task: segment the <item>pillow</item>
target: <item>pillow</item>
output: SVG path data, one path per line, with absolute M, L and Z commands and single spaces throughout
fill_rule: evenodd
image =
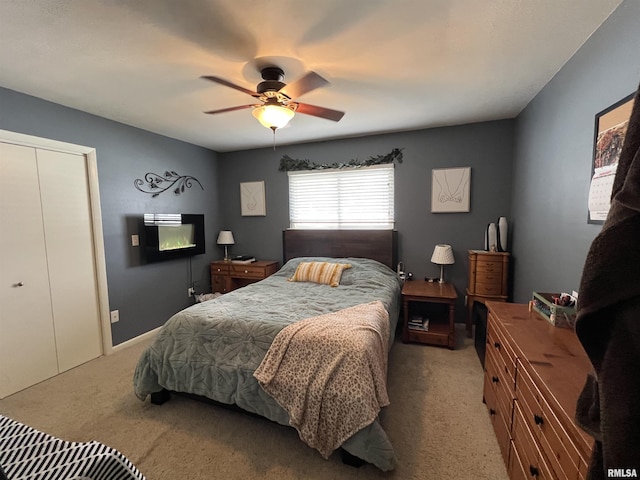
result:
M 351 264 L 323 262 L 301 262 L 298 266 L 294 274 L 288 281 L 299 282 L 312 282 L 322 284 L 326 284 L 336 288 L 339 284 L 343 270 L 351 268 Z

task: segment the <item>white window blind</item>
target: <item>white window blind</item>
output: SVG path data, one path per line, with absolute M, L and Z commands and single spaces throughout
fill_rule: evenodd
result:
M 297 171 L 289 172 L 290 229 L 394 229 L 394 167 L 392 163 L 367 167 L 325 170 Z

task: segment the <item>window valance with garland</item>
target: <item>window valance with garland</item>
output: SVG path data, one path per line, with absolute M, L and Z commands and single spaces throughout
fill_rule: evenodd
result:
M 365 160 L 354 159 L 341 163 L 336 162 L 329 164 L 316 164 L 307 159 L 303 160 L 292 158 L 284 154 L 280 162 L 279 171 L 321 170 L 330 169 L 357 168 L 391 163 L 395 161 L 402 164 L 403 158 L 402 149 L 394 148 L 389 154 L 373 156 Z

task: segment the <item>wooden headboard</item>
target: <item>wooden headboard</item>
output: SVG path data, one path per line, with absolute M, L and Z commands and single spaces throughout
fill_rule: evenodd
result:
M 395 270 L 397 263 L 397 231 L 393 230 L 299 230 L 289 229 L 283 231 L 283 259 L 285 263 L 292 258 L 310 256 L 343 257 L 354 257 L 374 259 L 386 265 Z

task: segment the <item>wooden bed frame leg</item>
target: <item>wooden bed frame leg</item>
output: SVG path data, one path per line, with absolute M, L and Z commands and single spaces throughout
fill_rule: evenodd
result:
M 158 392 L 155 392 L 151 393 L 151 403 L 155 405 L 161 405 L 167 402 L 171 397 L 171 395 L 169 391 L 165 389 L 162 390 Z
M 341 448 L 341 455 L 343 464 L 345 464 L 357 468 L 359 468 L 365 464 L 366 462 L 360 458 L 353 455 Z

